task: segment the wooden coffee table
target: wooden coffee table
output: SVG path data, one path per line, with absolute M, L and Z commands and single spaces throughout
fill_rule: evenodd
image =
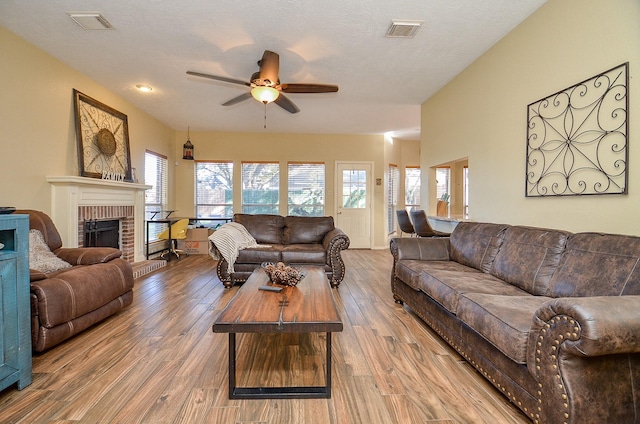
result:
M 229 333 L 229 399 L 299 398 L 331 398 L 331 333 L 343 331 L 343 325 L 338 313 L 332 290 L 323 269 L 319 267 L 305 267 L 306 275 L 296 287 L 285 287 L 280 293 L 259 290 L 260 286 L 274 286 L 262 268 L 256 269 L 221 313 L 213 324 L 213 333 Z M 236 333 L 288 333 L 326 332 L 326 363 L 325 386 L 269 387 L 236 387 Z

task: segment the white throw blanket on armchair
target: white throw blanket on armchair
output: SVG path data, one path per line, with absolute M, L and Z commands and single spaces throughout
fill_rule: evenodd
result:
M 212 234 L 208 237 L 210 241 L 209 252 L 214 259 L 219 260 L 215 252 L 214 245 L 217 250 L 228 263 L 228 274 L 234 273 L 234 264 L 238 256 L 240 250 L 253 247 L 271 247 L 266 245 L 259 245 L 254 238 L 246 229 L 243 225 L 235 222 L 230 222 L 221 226 Z

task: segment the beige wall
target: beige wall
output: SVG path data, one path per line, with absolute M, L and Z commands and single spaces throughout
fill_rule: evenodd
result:
M 76 89 L 128 115 L 130 145 L 132 164 L 138 171 L 139 179 L 143 177 L 145 147 L 171 156 L 173 132 L 167 127 L 108 90 L 0 26 L 0 98 L 0 155 L 2 162 L 0 169 L 0 198 L 3 206 L 38 209 L 50 213 L 51 209 L 50 185 L 46 180 L 47 176 L 78 175 L 77 150 L 72 89 Z
M 640 221 L 636 218 L 640 210 L 640 172 L 640 131 L 634 102 L 640 98 L 640 3 L 636 0 L 550 0 L 422 106 L 422 141 L 421 164 L 423 170 L 440 163 L 467 157 L 469 161 L 470 187 L 470 216 L 473 220 L 563 228 L 572 231 L 602 231 L 640 235 Z M 527 105 L 540 99 L 627 61 L 630 69 L 629 158 L 629 195 L 619 195 L 524 198 Z M 424 200 L 428 199 L 429 181 L 424 181 L 422 196 Z M 435 214 L 435 202 L 422 205 Z
M 0 91 L 2 98 L 0 105 L 0 126 L 3 130 L 0 141 L 0 152 L 4 163 L 0 171 L 0 196 L 3 205 L 37 209 L 51 213 L 50 185 L 46 181 L 46 176 L 78 175 L 77 152 L 72 90 L 76 89 L 126 114 L 128 118 L 132 164 L 141 183 L 144 179 L 144 153 L 146 149 L 165 155 L 169 158 L 169 205 L 181 214 L 192 216 L 194 187 L 193 163 L 182 160 L 182 145 L 186 140 L 186 133 L 172 130 L 112 92 L 0 26 L 0 49 L 2 56 L 0 63 Z M 289 161 L 324 161 L 327 165 L 327 214 L 335 214 L 334 193 L 335 161 L 368 161 L 374 163 L 374 178 L 384 179 L 388 152 L 382 135 L 319 135 L 223 133 L 210 132 L 200 133 L 191 131 L 191 139 L 195 146 L 195 157 L 201 160 L 265 161 L 276 160 L 285 165 Z M 373 247 L 387 247 L 387 235 L 385 231 L 386 195 L 384 186 L 375 186 Z
M 326 178 L 327 188 L 325 214 L 335 216 L 336 206 L 334 197 L 335 191 L 335 172 L 336 162 L 365 161 L 374 163 L 374 178 L 380 178 L 384 180 L 387 163 L 385 159 L 386 151 L 383 135 L 349 135 L 303 134 L 242 133 L 198 132 L 190 131 L 190 140 L 195 145 L 194 156 L 196 160 L 209 161 L 233 161 L 235 170 L 234 186 L 240 187 L 241 183 L 239 170 L 242 161 L 278 161 L 281 166 L 281 180 L 285 178 L 287 161 L 298 161 L 324 162 L 326 166 Z M 175 206 L 179 215 L 194 215 L 194 162 L 178 159 L 170 166 L 175 170 L 176 194 Z M 386 217 L 384 186 L 374 186 L 374 220 L 373 248 L 382 248 L 387 246 L 387 236 L 384 225 Z M 187 138 L 186 132 L 177 132 L 174 148 L 175 157 L 182 157 L 182 146 Z M 280 205 L 280 213 L 286 215 L 286 198 L 282 193 Z M 234 205 L 234 211 L 239 212 L 241 208 L 241 201 L 238 196 Z

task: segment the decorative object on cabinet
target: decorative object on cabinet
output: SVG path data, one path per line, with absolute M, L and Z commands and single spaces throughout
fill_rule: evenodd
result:
M 131 181 L 131 162 L 129 145 L 128 124 L 127 115 L 116 110 L 74 89 L 74 98 L 76 121 L 76 132 L 78 147 L 78 155 L 80 175 L 88 177 L 124 181 Z
M 528 106 L 527 156 L 526 161 L 526 197 L 586 195 L 591 194 L 626 194 L 628 182 L 628 66 L 627 62 L 584 81 L 533 103 Z
M 0 313 L 1 324 L 0 339 L 0 391 L 16 382 L 19 390 L 23 389 L 32 382 L 32 356 L 30 308 L 29 261 L 28 243 L 29 219 L 27 215 L 14 214 L 0 216 L 0 243 L 5 246 L 0 252 Z

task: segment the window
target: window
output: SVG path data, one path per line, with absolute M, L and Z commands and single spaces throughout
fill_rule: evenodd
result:
M 233 162 L 206 162 L 196 161 L 195 176 L 196 218 L 231 218 L 233 215 Z
M 242 162 L 242 212 L 252 214 L 279 214 L 279 163 L 255 162 Z
M 388 207 L 387 218 L 388 230 L 389 234 L 390 234 L 396 231 L 396 213 L 398 197 L 399 183 L 399 171 L 397 165 L 391 164 L 390 163 L 388 173 Z
M 145 184 L 153 187 L 145 191 L 145 219 L 151 219 L 153 212 L 167 209 L 168 205 L 167 184 L 168 186 L 168 162 L 167 157 L 147 150 L 145 153 Z M 163 225 L 153 224 L 149 230 L 147 242 L 152 242 L 158 240 L 157 235 L 164 229 Z
M 469 211 L 468 207 L 469 201 L 469 193 L 468 184 L 469 180 L 468 171 L 468 166 L 464 166 L 463 171 L 464 196 L 463 203 L 464 211 L 463 209 L 464 218 L 469 218 Z
M 324 163 L 296 163 L 292 162 L 288 164 L 288 214 L 296 216 L 324 216 L 325 192 L 325 167 Z
M 420 199 L 421 177 L 421 171 L 419 167 L 405 167 L 405 207 L 408 211 L 420 209 Z
M 436 200 L 448 200 L 448 196 L 450 195 L 450 191 L 451 169 L 448 167 L 437 167 L 436 170 L 436 181 L 437 187 L 436 196 Z

